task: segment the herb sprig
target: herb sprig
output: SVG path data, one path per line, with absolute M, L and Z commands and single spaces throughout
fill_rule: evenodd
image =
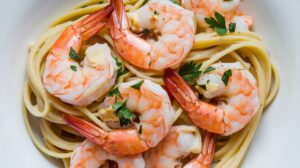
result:
M 204 19 L 207 24 L 212 28 L 220 35 L 225 35 L 228 31 L 226 26 L 226 22 L 224 16 L 223 16 L 219 13 L 215 11 L 214 16 L 216 18 L 211 17 L 207 18 Z M 229 32 L 234 32 L 236 27 L 236 24 L 234 23 L 230 23 L 229 26 Z
M 114 57 L 116 64 L 118 68 L 117 75 L 117 77 L 119 77 L 127 73 L 128 72 L 125 68 L 120 60 L 116 57 Z
M 230 69 L 226 71 L 225 71 L 222 77 L 222 81 L 224 82 L 225 86 L 227 86 L 229 79 L 232 75 L 232 70 Z
M 180 75 L 187 83 L 192 84 L 196 78 L 200 76 L 201 72 L 202 71 L 199 71 L 202 65 L 202 62 L 201 64 L 197 64 L 193 62 L 188 62 L 190 63 L 185 64 L 180 68 L 179 73 Z
M 141 80 L 141 81 L 131 86 L 131 88 L 138 89 L 140 89 L 141 86 L 144 82 L 144 80 Z
M 115 112 L 118 116 L 120 121 L 120 125 L 123 126 L 125 126 L 131 123 L 134 118 L 135 120 L 136 116 L 136 115 L 129 110 L 126 106 L 126 104 L 127 100 L 120 102 L 113 103 L 115 104 L 112 107 Z
M 72 59 L 76 61 L 78 61 L 80 58 L 79 54 L 71 47 L 69 53 L 69 57 Z

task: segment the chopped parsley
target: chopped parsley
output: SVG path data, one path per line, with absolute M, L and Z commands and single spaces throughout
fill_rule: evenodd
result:
M 199 85 L 202 89 L 206 91 L 207 89 L 206 90 L 206 85 Z
M 214 13 L 215 18 L 211 17 L 209 18 L 205 18 L 205 22 L 212 28 L 220 35 L 225 35 L 228 31 L 226 25 L 225 19 L 224 16 L 223 16 L 219 13 L 215 11 L 215 15 Z M 236 24 L 235 23 L 231 23 L 229 26 L 229 31 L 234 33 L 235 29 Z
M 197 65 L 196 63 L 190 62 L 186 64 L 185 64 L 180 68 L 179 73 L 182 78 L 187 82 L 190 84 L 192 84 L 196 78 L 200 76 L 201 72 L 202 71 L 199 71 L 202 65 L 202 63 Z
M 131 88 L 138 89 L 140 89 L 141 85 L 143 84 L 144 80 L 141 80 L 141 81 L 131 86 Z
M 149 0 L 144 0 L 144 3 L 143 1 L 142 6 L 146 4 Z
M 204 74 L 208 73 L 216 69 L 213 67 L 209 67 L 202 73 Z
M 154 15 L 159 15 L 159 12 L 155 10 L 154 13 Z
M 126 106 L 126 104 L 127 100 L 120 102 L 113 103 L 115 104 L 112 107 L 116 114 L 118 115 L 120 123 L 121 126 L 125 126 L 131 123 L 131 122 L 135 117 L 136 119 L 136 115 L 129 110 Z
M 139 134 L 142 134 L 142 125 L 140 125 L 139 128 Z
M 235 32 L 236 27 L 236 23 L 230 23 L 229 26 L 229 31 L 231 32 Z
M 77 67 L 75 65 L 71 65 L 70 68 L 74 71 L 76 72 L 77 71 Z
M 116 62 L 117 68 L 118 66 L 117 77 L 119 77 L 127 73 L 127 71 L 120 60 L 116 57 L 114 57 L 114 58 Z
M 121 94 L 118 88 L 119 87 L 117 87 L 113 89 L 106 95 L 109 97 L 111 97 L 115 95 L 117 96 L 121 96 Z
M 203 95 L 199 93 L 198 95 L 198 99 L 202 100 L 204 97 Z
M 222 77 L 222 81 L 224 82 L 225 86 L 227 86 L 229 79 L 232 75 L 232 70 L 230 69 L 226 71 L 225 71 Z
M 78 61 L 80 58 L 81 57 L 77 54 L 79 53 L 75 53 L 77 52 L 71 47 L 69 53 L 69 57 L 74 60 Z

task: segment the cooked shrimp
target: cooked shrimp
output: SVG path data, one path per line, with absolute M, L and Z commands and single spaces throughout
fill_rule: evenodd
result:
M 194 159 L 184 166 L 183 168 L 210 168 L 212 162 L 214 157 L 215 143 L 215 135 L 214 135 L 210 133 L 206 133 L 205 139 L 203 145 L 202 150 L 198 157 Z
M 226 23 L 228 23 L 232 22 L 236 23 L 236 30 L 237 32 L 246 31 L 253 25 L 253 20 L 251 16 L 245 15 L 238 8 L 241 2 L 241 0 L 233 0 L 229 1 L 221 0 L 181 0 L 182 4 L 183 7 L 190 10 L 194 12 L 197 23 L 199 27 L 205 30 L 209 30 L 209 25 L 205 22 L 205 18 L 208 18 L 213 16 L 215 11 L 219 12 L 220 13 L 225 17 Z
M 70 166 L 70 168 L 98 168 L 106 163 L 106 161 L 110 160 L 111 161 L 115 161 L 118 165 L 119 168 L 143 168 L 145 167 L 145 163 L 142 154 L 130 155 L 114 155 L 107 152 L 102 148 L 98 145 L 91 142 L 87 140 L 85 140 L 80 146 L 75 149 L 71 157 Z
M 116 78 L 116 70 L 117 70 L 114 59 L 111 55 L 109 47 L 106 45 L 97 44 L 88 48 L 86 51 L 86 55 L 83 61 L 83 66 L 81 67 L 77 61 L 80 57 L 75 53 L 80 50 L 82 43 L 87 40 L 105 27 L 105 23 L 103 20 L 112 12 L 112 6 L 110 5 L 102 9 L 75 23 L 66 29 L 57 40 L 50 50 L 46 58 L 46 63 L 43 75 L 43 83 L 48 92 L 58 98 L 67 103 L 81 106 L 88 105 L 102 96 L 113 86 Z
M 111 16 L 109 22 L 111 35 L 113 39 L 116 50 L 123 59 L 135 66 L 147 70 L 155 70 L 160 71 L 170 67 L 174 68 L 179 66 L 179 65 L 191 49 L 194 41 L 195 33 L 195 25 L 192 12 L 186 10 L 179 6 L 167 0 L 152 0 L 133 13 L 129 14 L 133 30 L 140 32 L 147 31 L 151 31 L 155 34 L 156 38 L 149 38 L 145 40 L 134 34 L 129 29 L 129 24 L 122 1 L 123 0 L 115 0 L 115 9 Z
M 180 125 L 182 126 L 173 126 L 167 136 L 155 147 L 144 153 L 144 157 L 146 165 L 146 168 L 169 168 L 182 167 L 181 159 L 183 159 L 189 155 L 193 153 L 195 154 L 200 153 L 201 149 L 201 137 L 199 132 L 197 128 L 193 126 Z
M 230 135 L 240 130 L 248 124 L 256 112 L 259 106 L 258 88 L 255 79 L 252 74 L 238 63 L 233 64 L 231 63 L 219 63 L 211 66 L 216 69 L 201 76 L 197 81 L 199 85 L 206 85 L 207 91 L 203 91 L 204 96 L 208 98 L 213 98 L 218 103 L 214 104 L 208 103 L 198 99 L 193 91 L 178 74 L 178 73 L 170 69 L 165 72 L 164 80 L 168 89 L 175 98 L 187 113 L 193 122 L 198 126 L 210 132 L 225 135 Z M 228 82 L 226 87 L 223 76 L 227 76 Z M 225 71 L 227 75 L 224 75 Z
M 119 84 L 118 88 L 120 95 L 116 97 L 116 95 L 106 98 L 105 102 L 110 103 L 110 107 L 121 98 L 126 101 L 126 107 L 132 112 L 139 116 L 137 121 L 134 120 L 132 126 L 128 128 L 117 129 L 107 132 L 86 121 L 70 115 L 64 114 L 63 117 L 66 122 L 77 131 L 91 141 L 103 147 L 108 152 L 112 154 L 135 154 L 143 152 L 157 145 L 167 134 L 171 128 L 172 118 L 175 113 L 171 105 L 171 102 L 165 90 L 159 85 L 145 79 L 138 89 L 132 87 L 132 86 L 143 81 L 139 79 L 137 79 L 132 81 Z

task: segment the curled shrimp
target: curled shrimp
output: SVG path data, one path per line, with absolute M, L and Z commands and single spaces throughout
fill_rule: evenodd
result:
M 114 59 L 111 55 L 109 47 L 106 45 L 97 44 L 91 47 L 86 50 L 86 56 L 83 61 L 83 66 L 81 67 L 77 61 L 80 57 L 75 53 L 80 50 L 82 43 L 86 41 L 106 26 L 104 20 L 113 10 L 112 5 L 109 5 L 75 23 L 66 29 L 59 37 L 51 48 L 46 58 L 46 63 L 43 75 L 43 82 L 45 87 L 49 93 L 67 103 L 81 106 L 88 105 L 102 96 L 113 86 L 116 78 L 116 67 Z
M 105 102 L 110 103 L 111 107 L 120 97 L 124 100 L 126 100 L 126 107 L 131 111 L 138 115 L 138 120 L 133 122 L 131 127 L 120 129 L 115 129 L 109 132 L 103 130 L 86 121 L 68 114 L 63 115 L 64 120 L 73 128 L 91 141 L 103 147 L 108 152 L 112 154 L 135 154 L 143 152 L 157 145 L 167 134 L 171 128 L 172 118 L 174 115 L 174 111 L 171 105 L 171 102 L 165 90 L 159 85 L 154 83 L 149 80 L 143 80 L 137 79 L 129 82 L 119 84 L 118 87 L 120 94 L 117 99 L 116 95 L 106 98 Z M 142 82 L 139 89 L 131 87 L 134 85 L 141 82 Z
M 199 99 L 193 91 L 178 74 L 177 72 L 169 69 L 165 72 L 164 80 L 170 92 L 188 114 L 194 124 L 210 132 L 225 135 L 230 135 L 240 130 L 248 124 L 256 112 L 259 106 L 258 88 L 254 77 L 250 72 L 242 67 L 240 63 L 218 63 L 211 66 L 216 70 L 214 70 L 201 76 L 197 81 L 199 85 L 205 84 L 208 91 L 203 91 L 205 96 L 208 98 L 215 98 L 216 104 L 207 103 Z M 225 72 L 228 80 L 227 86 L 224 82 L 224 74 Z
M 201 149 L 201 137 L 199 132 L 197 128 L 193 126 L 181 125 L 179 126 L 173 126 L 167 136 L 155 147 L 149 150 L 144 153 L 144 157 L 146 165 L 146 168 L 169 168 L 182 167 L 181 159 L 185 158 L 192 153 L 196 154 L 200 153 Z
M 205 30 L 209 30 L 209 25 L 205 22 L 205 18 L 208 18 L 213 16 L 215 11 L 219 12 L 220 13 L 225 17 L 226 23 L 230 23 L 231 22 L 236 23 L 236 31 L 238 32 L 247 31 L 253 24 L 253 20 L 251 16 L 245 15 L 238 8 L 241 2 L 241 0 L 233 0 L 229 1 L 221 0 L 181 0 L 182 6 L 185 8 L 190 10 L 194 12 L 197 23 L 199 27 Z
M 102 148 L 98 145 L 91 142 L 87 140 L 85 140 L 80 146 L 75 149 L 71 157 L 70 164 L 70 168 L 98 168 L 106 163 L 108 160 L 116 162 L 119 168 L 143 168 L 145 167 L 145 163 L 142 154 L 130 155 L 114 155 L 107 152 Z
M 203 144 L 201 153 L 194 159 L 185 165 L 183 168 L 210 168 L 214 157 L 215 147 L 216 140 L 215 139 L 215 135 L 212 134 L 208 132 L 207 134 L 206 132 L 205 138 Z
M 187 55 L 191 49 L 194 41 L 195 33 L 195 25 L 192 12 L 188 11 L 177 5 L 167 0 L 152 0 L 136 11 L 129 14 L 132 27 L 135 31 L 141 32 L 150 31 L 154 32 L 155 39 L 150 37 L 145 40 L 134 34 L 129 29 L 129 24 L 122 1 L 123 0 L 115 0 L 115 9 L 111 16 L 109 21 L 111 36 L 112 36 L 115 48 L 119 55 L 125 60 L 135 66 L 145 70 L 155 70 L 160 71 L 170 67 L 174 68 L 178 66 Z

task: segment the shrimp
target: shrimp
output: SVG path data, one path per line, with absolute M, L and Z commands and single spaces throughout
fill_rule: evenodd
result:
M 98 145 L 91 142 L 87 140 L 85 140 L 80 146 L 75 149 L 71 157 L 70 166 L 70 168 L 98 168 L 106 163 L 106 161 L 110 160 L 111 161 L 115 161 L 118 165 L 119 168 L 143 168 L 145 167 L 145 163 L 142 154 L 130 155 L 125 156 L 123 155 L 114 155 L 107 152 L 102 148 Z
M 149 150 L 144 153 L 144 157 L 146 165 L 146 168 L 169 168 L 182 167 L 181 164 L 180 159 L 183 159 L 192 153 L 196 154 L 200 153 L 201 149 L 201 137 L 199 132 L 197 128 L 193 126 L 182 125 L 178 126 L 173 126 L 167 136 L 155 147 Z
M 143 80 L 138 79 L 128 82 L 119 84 L 117 88 L 120 95 L 116 95 L 106 98 L 105 102 L 111 106 L 117 102 L 121 101 L 118 99 L 126 100 L 125 104 L 128 109 L 138 115 L 138 119 L 133 121 L 131 127 L 119 129 L 115 129 L 109 132 L 103 130 L 86 121 L 68 114 L 63 114 L 64 120 L 73 128 L 91 141 L 103 147 L 108 153 L 121 155 L 128 154 L 135 154 L 143 152 L 157 145 L 168 133 L 171 127 L 173 117 L 175 113 L 171 105 L 171 102 L 165 90 L 159 85 L 154 83 L 149 80 Z M 133 87 L 136 83 L 141 85 L 138 89 Z
M 210 166 L 212 162 L 214 157 L 215 143 L 215 135 L 212 134 L 208 132 L 207 134 L 206 132 L 205 138 L 202 149 L 201 153 L 199 154 L 197 158 L 194 159 L 184 166 L 183 168 L 210 168 Z
M 208 98 L 214 98 L 216 104 L 208 103 L 198 99 L 196 95 L 193 91 L 178 74 L 178 73 L 170 69 L 166 70 L 164 77 L 164 80 L 169 91 L 182 107 L 188 114 L 194 124 L 210 132 L 226 136 L 237 132 L 248 124 L 258 109 L 259 103 L 258 89 L 255 78 L 253 76 L 248 70 L 244 69 L 240 63 L 218 63 L 211 66 L 216 69 L 199 77 L 197 81 L 199 85 L 206 85 L 207 91 L 203 91 L 205 96 Z M 225 75 L 228 80 L 227 86 L 224 82 Z
M 205 30 L 210 30 L 209 25 L 205 22 L 205 18 L 208 18 L 213 16 L 215 11 L 219 12 L 220 13 L 225 17 L 226 23 L 230 23 L 231 22 L 236 23 L 236 31 L 238 32 L 247 31 L 253 24 L 253 20 L 251 16 L 245 15 L 238 8 L 241 2 L 241 0 L 233 0 L 229 1 L 221 0 L 181 0 L 182 6 L 185 8 L 190 10 L 194 12 L 197 23 L 199 27 Z
M 116 0 L 115 5 L 115 9 L 110 18 L 109 22 L 111 35 L 113 39 L 114 45 L 117 52 L 124 60 L 137 67 L 146 70 L 152 70 L 161 71 L 169 67 L 176 68 L 187 55 L 192 48 L 195 36 L 195 25 L 192 12 L 186 10 L 179 6 L 167 0 L 152 0 L 136 11 L 132 13 L 128 14 L 131 22 L 132 29 L 139 32 L 149 32 L 153 31 L 155 34 L 155 38 L 150 37 L 145 40 L 134 34 L 129 29 L 129 24 L 122 1 L 123 0 Z
M 75 23 L 66 29 L 59 37 L 51 48 L 46 58 L 46 62 L 45 69 L 43 73 L 43 84 L 49 93 L 67 103 L 81 106 L 88 105 L 102 96 L 107 92 L 108 92 L 115 82 L 117 69 L 116 64 L 110 52 L 108 45 L 104 44 L 103 45 L 97 44 L 90 47 L 86 50 L 86 56 L 83 61 L 83 66 L 81 67 L 77 61 L 80 59 L 76 52 L 80 50 L 82 43 L 86 41 L 106 26 L 104 20 L 113 10 L 112 5 L 109 5 Z

